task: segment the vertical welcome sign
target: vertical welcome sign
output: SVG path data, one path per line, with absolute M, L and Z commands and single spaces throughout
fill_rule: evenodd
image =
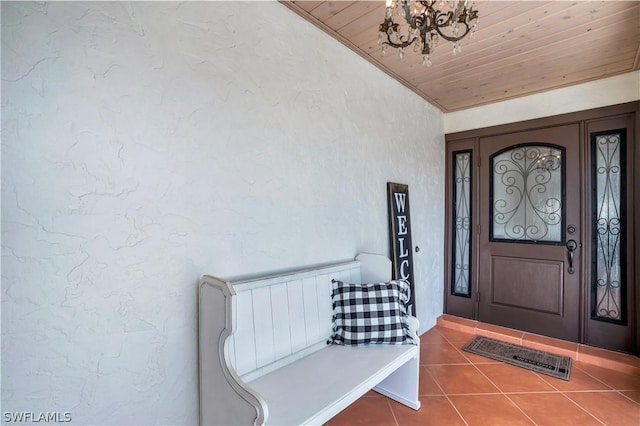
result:
M 391 249 L 392 256 L 393 279 L 405 279 L 409 281 L 411 288 L 411 297 L 407 308 L 409 314 L 415 315 L 415 288 L 413 276 L 413 263 L 411 233 L 408 186 L 403 184 L 387 182 L 389 224 Z

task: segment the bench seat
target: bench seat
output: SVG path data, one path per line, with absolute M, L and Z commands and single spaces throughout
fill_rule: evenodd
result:
M 417 356 L 418 346 L 412 345 L 372 345 L 352 347 L 330 345 L 303 358 L 247 383 L 262 396 L 267 403 L 269 411 L 267 425 L 315 425 L 324 423 L 359 398 L 409 361 Z M 287 388 L 283 389 L 282 383 L 287 383 Z

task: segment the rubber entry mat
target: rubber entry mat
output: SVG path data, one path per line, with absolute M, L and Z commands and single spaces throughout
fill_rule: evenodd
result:
M 569 381 L 570 376 L 571 366 L 571 358 L 510 343 L 497 340 L 482 336 L 474 336 L 463 348 L 465 351 L 527 369 L 557 378 Z

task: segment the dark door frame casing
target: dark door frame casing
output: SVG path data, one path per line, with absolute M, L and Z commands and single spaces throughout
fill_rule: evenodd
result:
M 445 239 L 444 243 L 445 253 L 444 313 L 474 319 L 478 319 L 478 283 L 479 235 L 480 227 L 488 225 L 479 223 L 479 165 L 489 159 L 479 157 L 480 138 L 558 126 L 572 123 L 580 125 L 581 150 L 580 159 L 582 172 L 581 187 L 574 189 L 581 192 L 582 229 L 589 226 L 591 214 L 590 134 L 602 130 L 614 130 L 608 128 L 609 123 L 627 123 L 627 161 L 634 167 L 628 167 L 626 180 L 630 187 L 626 192 L 629 229 L 626 246 L 628 260 L 626 264 L 627 294 L 629 308 L 624 347 L 615 349 L 640 355 L 640 265 L 640 240 L 640 208 L 634 208 L 635 204 L 640 202 L 640 117 L 640 100 L 628 103 L 555 116 L 449 134 L 445 135 L 446 146 Z M 470 234 L 469 285 L 469 295 L 453 294 L 452 285 L 454 266 L 452 260 L 454 247 L 452 243 L 454 232 L 453 206 L 455 189 L 453 184 L 454 154 L 468 151 L 471 155 L 470 188 L 471 196 L 469 230 Z M 579 251 L 580 265 L 589 270 L 582 276 L 580 302 L 579 343 L 591 344 L 589 322 L 595 323 L 591 318 L 590 290 L 591 238 L 583 238 L 583 249 Z M 596 327 L 591 326 L 591 333 L 596 335 Z M 597 334 L 603 335 L 603 330 L 597 330 Z M 584 236 L 590 233 L 585 231 Z

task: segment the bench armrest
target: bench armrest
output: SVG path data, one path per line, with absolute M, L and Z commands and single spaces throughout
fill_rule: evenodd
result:
M 230 339 L 235 330 L 235 292 L 228 282 L 211 276 L 203 275 L 199 285 L 199 353 L 200 425 L 263 425 L 268 417 L 268 408 L 263 398 L 239 378 L 231 362 L 231 356 L 229 352 Z

